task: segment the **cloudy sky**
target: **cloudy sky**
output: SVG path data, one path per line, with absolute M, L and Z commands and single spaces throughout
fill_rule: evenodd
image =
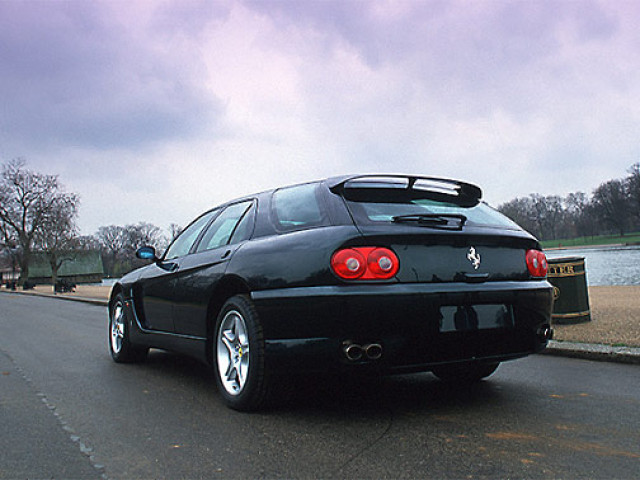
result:
M 625 176 L 628 168 L 640 160 L 640 1 L 434 1 L 430 0 L 206 1 L 34 1 L 0 0 L 0 162 L 23 156 L 35 171 L 58 174 L 66 189 L 81 195 L 80 226 L 83 234 L 92 234 L 102 225 L 135 223 L 144 220 L 165 228 L 172 222 L 184 225 L 196 215 L 222 201 L 273 187 L 346 173 L 416 173 L 464 179 L 482 185 L 485 199 L 494 206 L 531 193 L 564 195 L 576 191 L 592 192 L 602 181 Z

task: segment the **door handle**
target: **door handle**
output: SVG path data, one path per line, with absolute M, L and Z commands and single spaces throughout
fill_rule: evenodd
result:
M 221 257 L 221 259 L 226 259 L 231 254 L 231 250 L 227 250 Z

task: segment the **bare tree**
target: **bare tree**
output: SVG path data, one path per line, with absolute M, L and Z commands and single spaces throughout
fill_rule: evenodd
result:
M 126 248 L 128 240 L 127 230 L 123 227 L 114 225 L 100 227 L 96 235 L 99 242 L 106 250 L 114 255 L 122 251 Z
M 22 254 L 20 261 L 21 273 L 20 280 L 22 284 L 29 276 L 29 263 L 34 244 L 36 234 L 46 221 L 48 216 L 57 203 L 72 196 L 64 192 L 56 175 L 48 175 L 35 172 L 26 168 L 26 161 L 22 159 L 14 159 L 3 165 L 0 181 L 0 221 L 2 228 L 15 238 Z
M 528 197 L 520 197 L 499 206 L 498 209 L 501 213 L 508 217 L 529 232 L 536 236 L 540 236 L 539 226 L 535 217 L 535 210 L 532 199 Z
M 535 220 L 538 225 L 538 229 L 541 239 L 557 239 L 557 232 L 563 221 L 564 211 L 561 198 L 557 196 L 543 196 L 536 194 L 529 196 L 532 200 L 535 214 Z
M 595 190 L 591 199 L 583 192 L 570 193 L 565 199 L 555 196 L 542 196 L 534 193 L 527 197 L 517 198 L 500 206 L 498 210 L 540 239 L 573 238 L 577 236 L 592 236 L 614 230 L 622 236 L 631 228 L 640 228 L 640 162 L 630 166 L 628 177 L 604 182 Z
M 572 234 L 566 236 L 566 238 L 578 236 L 595 236 L 597 229 L 597 221 L 593 211 L 593 204 L 588 195 L 582 192 L 571 193 L 565 198 L 564 202 L 566 206 L 566 215 L 573 228 Z
M 624 182 L 621 180 L 611 180 L 600 185 L 595 191 L 593 196 L 593 200 L 596 212 L 603 221 L 620 233 L 620 236 L 624 236 L 629 222 L 631 204 L 627 194 Z
M 21 253 L 15 234 L 9 229 L 7 229 L 4 223 L 0 222 L 0 254 L 6 258 L 8 258 L 11 264 L 12 270 L 11 284 L 15 284 L 16 267 L 20 264 Z
M 179 225 L 175 223 L 171 223 L 169 226 L 169 235 L 170 233 L 169 243 L 173 242 L 178 235 L 182 232 L 183 228 L 179 226 Z
M 102 256 L 106 271 L 110 277 L 118 274 L 116 266 L 119 259 L 125 257 L 128 244 L 128 234 L 124 227 L 113 225 L 99 227 L 96 236 L 102 247 Z
M 135 259 L 135 251 L 142 246 L 150 245 L 154 246 L 160 250 L 165 247 L 167 241 L 158 227 L 149 223 L 141 222 L 134 225 L 119 226 L 113 225 L 100 227 L 96 235 L 98 240 L 102 246 L 103 256 L 103 260 L 107 273 L 113 276 L 117 276 L 127 272 L 136 267 L 145 264 Z
M 160 250 L 166 246 L 166 238 L 163 236 L 160 228 L 152 224 L 144 222 L 141 222 L 135 225 L 127 225 L 125 228 L 128 235 L 128 248 L 133 255 L 137 249 L 143 246 L 156 246 L 156 248 Z
M 100 242 L 96 236 L 92 235 L 83 235 L 76 238 L 75 244 L 77 249 L 87 251 L 100 251 L 102 247 Z
M 8 227 L 4 222 L 0 222 L 0 250 L 15 249 L 17 245 L 17 240 L 14 233 L 11 229 L 7 228 Z
M 629 176 L 627 179 L 627 191 L 629 196 L 631 212 L 640 227 L 640 162 L 633 165 L 629 170 Z
M 58 280 L 58 272 L 63 263 L 75 260 L 75 248 L 77 244 L 77 229 L 75 224 L 79 202 L 76 195 L 70 194 L 56 197 L 51 207 L 44 213 L 42 223 L 35 233 L 34 242 L 35 247 L 45 255 L 51 268 L 54 293 Z

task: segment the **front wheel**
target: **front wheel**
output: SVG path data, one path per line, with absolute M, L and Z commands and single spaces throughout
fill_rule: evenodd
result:
M 482 364 L 470 363 L 464 363 L 462 364 L 457 364 L 437 367 L 432 370 L 432 373 L 442 380 L 448 382 L 454 382 L 469 383 L 476 382 L 493 374 L 499 366 L 499 363 Z
M 238 295 L 231 298 L 225 303 L 218 316 L 214 333 L 213 351 L 214 367 L 217 386 L 225 404 L 231 408 L 242 411 L 250 411 L 259 409 L 265 405 L 270 385 L 269 379 L 265 371 L 264 350 L 264 343 L 262 327 L 253 304 L 247 296 Z
M 123 295 L 119 293 L 114 298 L 109 306 L 109 347 L 110 353 L 114 361 L 118 363 L 130 363 L 143 361 L 146 357 L 148 352 L 148 348 L 135 346 L 130 342 L 129 329 L 126 319 L 125 303 Z

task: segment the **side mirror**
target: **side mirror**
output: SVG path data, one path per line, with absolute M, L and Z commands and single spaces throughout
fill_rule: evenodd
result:
M 156 252 L 154 247 L 149 246 L 145 246 L 140 248 L 136 251 L 136 257 L 145 260 L 157 261 L 158 259 L 156 256 Z

